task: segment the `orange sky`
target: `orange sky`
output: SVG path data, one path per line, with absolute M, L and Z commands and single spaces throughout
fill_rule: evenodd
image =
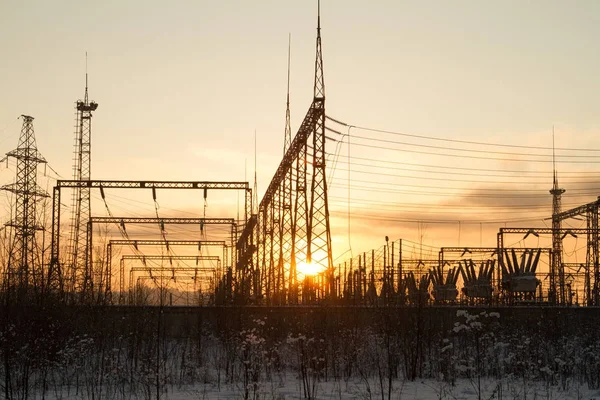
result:
M 382 245 L 386 235 L 432 246 L 494 245 L 499 226 L 548 226 L 551 206 L 551 130 L 555 125 L 558 167 L 565 208 L 595 200 L 600 190 L 597 137 L 600 132 L 599 69 L 600 5 L 594 1 L 579 1 L 574 5 L 559 1 L 455 2 L 354 1 L 326 0 L 322 2 L 323 48 L 328 115 L 351 125 L 386 130 L 393 134 L 352 127 L 349 137 L 328 132 L 328 172 L 335 258 Z M 254 130 L 257 134 L 257 172 L 260 199 L 282 156 L 288 32 L 292 34 L 291 101 L 294 134 L 310 103 L 312 94 L 316 5 L 301 1 L 240 1 L 102 2 L 85 5 L 66 2 L 33 1 L 0 5 L 0 48 L 4 49 L 0 71 L 0 152 L 16 147 L 21 122 L 15 118 L 21 114 L 33 114 L 39 149 L 64 179 L 71 175 L 74 102 L 83 95 L 86 50 L 89 54 L 90 94 L 100 105 L 94 117 L 92 175 L 97 179 L 254 180 Z M 150 194 L 110 193 L 109 197 L 114 213 L 155 213 Z M 161 213 L 205 213 L 200 195 L 183 196 L 159 193 Z M 206 215 L 235 214 L 237 199 L 210 195 Z M 0 171 L 2 184 L 14 180 L 14 164 Z M 347 135 L 348 128 L 332 123 L 328 126 Z M 95 203 L 95 211 L 104 212 L 102 203 Z M 465 142 L 501 144 L 495 147 Z

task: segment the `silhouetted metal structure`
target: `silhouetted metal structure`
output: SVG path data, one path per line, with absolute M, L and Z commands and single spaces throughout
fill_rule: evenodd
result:
M 102 199 L 106 202 L 105 189 L 149 189 L 156 201 L 156 192 L 160 189 L 177 189 L 202 190 L 205 200 L 209 190 L 240 190 L 245 192 L 244 226 L 251 212 L 252 192 L 247 182 L 181 181 L 143 181 L 121 180 L 58 180 L 53 190 L 53 206 L 51 252 L 50 264 L 48 268 L 48 284 L 51 289 L 59 293 L 73 293 L 70 288 L 78 287 L 73 284 L 65 284 L 70 277 L 64 275 L 63 263 L 60 254 L 61 209 L 60 209 L 62 189 L 69 188 L 94 188 L 99 190 Z M 125 224 L 155 224 L 160 226 L 162 231 L 165 224 L 196 224 L 202 230 L 205 224 L 223 224 L 231 226 L 231 244 L 235 242 L 237 234 L 237 221 L 232 218 L 179 218 L 141 217 L 103 217 L 89 216 L 86 223 L 87 229 L 86 237 L 87 241 L 88 264 L 91 269 L 93 262 L 91 254 L 93 240 L 92 227 L 94 223 L 117 224 L 122 230 L 122 234 L 126 235 Z M 111 273 L 109 269 L 105 268 L 98 282 L 91 282 L 90 293 L 96 293 L 97 298 L 87 300 L 98 302 L 110 302 L 111 293 Z M 235 258 L 236 253 L 232 251 L 232 258 Z
M 13 193 L 15 197 L 12 219 L 5 225 L 12 228 L 8 259 L 8 263 L 5 267 L 4 288 L 7 292 L 17 291 L 25 296 L 31 289 L 38 294 L 44 290 L 44 279 L 43 262 L 39 257 L 41 252 L 38 248 L 36 242 L 36 232 L 44 229 L 38 222 L 37 209 L 38 200 L 49 195 L 37 186 L 37 168 L 39 164 L 46 164 L 46 160 L 37 149 L 33 125 L 33 116 L 22 115 L 23 122 L 18 144 L 16 149 L 6 153 L 6 157 L 16 158 L 16 177 L 14 183 L 5 185 L 0 189 Z
M 131 246 L 137 253 L 136 258 L 142 258 L 146 255 L 140 252 L 140 247 L 148 246 L 151 247 L 163 247 L 168 253 L 172 247 L 184 246 L 188 247 L 195 246 L 199 252 L 206 247 L 223 247 L 223 253 L 222 257 L 223 263 L 227 265 L 228 255 L 228 246 L 226 241 L 212 240 L 149 240 L 124 239 L 120 240 L 110 240 L 108 244 L 106 253 L 107 271 L 108 280 L 112 281 L 113 270 L 112 266 L 113 252 L 113 247 L 118 246 Z M 124 304 L 125 300 L 125 274 L 123 260 L 121 258 L 118 281 L 119 295 L 118 300 L 119 304 Z M 171 257 L 169 261 L 174 260 Z
M 293 193 L 294 169 L 291 168 L 286 171 L 280 193 L 281 220 L 280 225 L 280 244 L 281 242 L 279 257 L 280 268 L 287 279 L 287 292 L 282 293 L 282 299 L 285 303 L 287 297 L 287 304 L 297 304 L 298 300 L 298 291 L 297 274 L 295 257 L 292 253 L 294 237 L 294 222 Z M 292 138 L 291 132 L 290 107 L 290 69 L 291 47 L 291 35 L 290 33 L 288 47 L 288 63 L 286 108 L 283 155 L 285 155 L 291 144 Z
M 585 234 L 587 246 L 586 257 L 586 268 L 588 271 L 586 283 L 586 294 L 587 304 L 596 306 L 600 305 L 600 241 L 598 217 L 600 209 L 600 196 L 597 200 L 562 212 L 553 216 L 553 220 L 561 221 L 567 219 L 583 215 L 586 219 L 587 229 L 576 229 L 560 230 L 561 234 L 561 238 L 568 234 L 574 235 Z M 591 281 L 593 277 L 593 285 Z
M 90 186 L 82 185 L 73 188 L 71 229 L 68 255 L 70 259 L 68 264 L 67 281 L 69 286 L 66 290 L 73 294 L 77 293 L 81 297 L 80 301 L 87 303 L 93 298 L 93 274 L 91 262 L 91 250 L 88 245 L 89 238 L 88 221 L 91 214 Z M 86 82 L 84 99 L 76 102 L 76 125 L 73 166 L 73 180 L 88 182 L 91 178 L 91 158 L 92 112 L 97 109 L 98 103 L 88 100 L 88 75 L 86 71 Z
M 436 303 L 452 303 L 456 301 L 458 296 L 457 283 L 460 269 L 459 267 L 449 268 L 446 272 L 442 266 L 439 265 L 430 269 L 429 273 L 433 286 L 432 294 Z
M 587 228 L 562 228 L 558 230 L 551 228 L 514 228 L 504 227 L 500 228 L 497 237 L 498 249 L 504 249 L 504 237 L 509 234 L 516 234 L 525 235 L 524 238 L 531 235 L 535 236 L 544 235 L 554 235 L 558 232 L 562 240 L 568 235 L 575 237 L 586 237 L 587 248 L 585 269 L 594 273 L 588 273 L 586 278 L 584 302 L 589 305 L 593 305 L 600 304 L 600 294 L 598 290 L 600 283 L 600 276 L 598 263 L 599 245 L 598 213 L 599 201 L 597 201 L 564 211 L 554 216 L 555 219 L 563 220 L 569 218 L 580 215 L 585 215 L 587 220 Z M 500 263 L 504 256 L 501 252 L 498 256 Z M 498 268 L 498 282 L 500 282 L 500 271 Z M 549 275 L 555 274 L 550 267 Z M 564 268 L 564 263 L 560 268 Z
M 565 275 L 562 260 L 562 238 L 561 233 L 562 221 L 558 216 L 561 212 L 561 196 L 565 193 L 565 189 L 559 188 L 557 173 L 555 165 L 554 138 L 554 131 L 553 133 L 553 186 L 550 192 L 553 200 L 552 205 L 552 227 L 553 231 L 552 240 L 552 251 L 550 271 L 550 275 L 549 302 L 553 304 L 566 304 L 565 283 Z M 555 281 L 558 276 L 558 285 Z
M 259 205 L 257 213 L 249 221 L 238 242 L 239 257 L 236 269 L 239 284 L 235 298 L 238 303 L 278 304 L 284 302 L 288 294 L 292 293 L 292 302 L 296 301 L 296 276 L 285 279 L 285 260 L 290 259 L 290 271 L 295 275 L 300 271 L 300 264 L 313 264 L 313 268 L 327 273 L 325 280 L 318 280 L 319 289 L 308 293 L 306 289 L 311 288 L 318 283 L 304 284 L 298 301 L 305 303 L 336 297 L 331 254 L 331 240 L 327 194 L 325 154 L 325 93 L 321 41 L 320 12 L 318 16 L 313 101 L 297 133 L 291 142 Z M 289 204 L 294 204 L 290 251 L 281 248 L 283 241 L 273 239 L 282 225 L 280 220 L 285 213 L 280 212 L 287 202 L 278 201 L 289 192 L 296 196 Z M 312 161 L 308 160 L 308 139 L 312 137 Z M 307 191 L 307 176 L 311 176 L 310 198 Z M 295 182 L 289 177 L 295 175 Z M 314 297 L 313 293 L 318 293 L 318 298 Z
M 463 286 L 462 291 L 465 296 L 474 301 L 479 301 L 490 302 L 492 299 L 493 289 L 492 282 L 495 260 L 488 259 L 484 261 L 480 261 L 478 270 L 476 270 L 476 266 L 474 260 L 464 260 L 459 269 L 463 279 Z
M 215 294 L 217 281 L 222 274 L 222 269 L 221 258 L 218 256 L 184 256 L 162 255 L 123 255 L 120 261 L 120 274 L 121 278 L 120 287 L 124 288 L 125 265 L 126 261 L 135 261 L 143 263 L 144 267 L 133 267 L 129 269 L 129 304 L 133 304 L 134 294 L 134 274 L 142 272 L 153 278 L 153 273 L 157 273 L 166 278 L 166 281 L 175 281 L 179 278 L 183 278 L 190 277 L 190 273 L 193 273 L 194 280 L 207 279 L 210 285 L 206 288 L 211 293 Z M 179 265 L 172 265 L 180 261 L 190 261 L 195 262 L 195 266 Z M 148 265 L 149 262 L 155 262 L 161 264 L 154 266 Z M 206 266 L 206 262 L 217 265 Z M 167 266 L 163 265 L 166 263 L 170 264 Z
M 503 257 L 500 258 L 500 265 L 502 272 L 501 288 L 507 293 L 508 302 L 511 303 L 515 300 L 524 301 L 530 301 L 535 300 L 536 292 L 541 282 L 536 276 L 536 272 L 541 255 L 542 249 L 532 249 L 521 252 L 521 258 L 518 258 L 515 249 L 502 249 Z
M 500 228 L 496 248 L 442 248 L 437 259 L 431 254 L 414 259 L 403 257 L 402 242 L 398 242 L 397 252 L 386 236 L 386 244 L 381 250 L 365 252 L 334 268 L 332 263 L 331 234 L 326 174 L 325 91 L 319 9 L 317 21 L 316 50 L 312 102 L 295 136 L 290 133 L 290 43 L 288 51 L 286 114 L 283 157 L 260 202 L 254 201 L 248 182 L 100 181 L 90 180 L 91 114 L 98 105 L 88 101 L 86 75 L 86 96 L 78 105 L 78 112 L 74 180 L 60 180 L 54 189 L 51 261 L 48 273 L 48 283 L 52 288 L 75 294 L 85 302 L 95 297 L 111 303 L 112 266 L 112 245 L 132 246 L 136 254 L 128 257 L 145 260 L 149 258 L 138 250 L 138 246 L 161 246 L 166 254 L 159 256 L 161 261 L 184 257 L 198 260 L 202 255 L 175 256 L 169 247 L 178 245 L 201 246 L 201 241 L 184 240 L 172 241 L 166 239 L 164 226 L 168 224 L 195 224 L 202 230 L 205 224 L 231 225 L 230 240 L 212 242 L 224 243 L 223 269 L 218 269 L 214 284 L 214 305 L 260 305 L 335 304 L 384 306 L 389 305 L 424 305 L 432 302 L 450 304 L 458 302 L 510 304 L 522 300 L 554 305 L 569 305 L 572 297 L 565 273 L 562 244 L 565 235 L 587 235 L 587 261 L 580 266 L 570 266 L 571 277 L 586 275 L 585 298 L 588 305 L 600 305 L 600 280 L 598 238 L 598 201 L 561 213 L 561 195 L 555 167 L 553 185 L 552 228 Z M 208 189 L 235 189 L 246 191 L 244 221 L 231 218 L 197 218 L 159 217 L 156 207 L 156 217 L 113 216 L 101 217 L 92 215 L 89 207 L 90 191 L 97 187 L 106 206 L 105 189 L 112 188 L 151 189 L 155 203 L 157 189 L 203 189 L 205 200 Z M 60 226 L 60 195 L 64 187 L 75 191 L 71 248 L 64 272 L 59 254 Z M 95 273 L 92 257 L 93 223 L 117 225 L 123 240 L 111 240 L 107 248 L 108 260 L 99 274 Z M 552 248 L 504 248 L 505 234 L 552 235 Z M 127 229 L 129 224 L 157 224 L 164 240 L 134 239 L 136 231 Z M 562 229 L 561 220 L 583 214 L 589 223 L 586 229 Z M 547 277 L 538 267 L 541 253 L 549 257 Z M 120 292 L 124 293 L 125 280 L 124 263 L 127 258 L 122 258 L 119 279 Z M 143 268 L 134 270 L 152 278 Z M 167 277 L 167 268 L 159 273 Z M 313 272 L 305 273 L 308 264 Z

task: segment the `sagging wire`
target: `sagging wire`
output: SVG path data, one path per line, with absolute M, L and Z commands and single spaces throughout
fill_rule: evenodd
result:
M 175 252 L 170 248 L 166 235 L 165 225 L 163 220 L 159 217 L 159 210 L 160 206 L 157 200 L 156 188 L 152 186 L 152 193 L 154 204 L 155 212 L 159 227 L 162 239 L 165 243 L 169 264 L 173 268 L 172 273 L 174 281 L 175 273 L 175 267 L 173 264 L 173 256 L 176 256 Z M 161 255 L 165 256 L 164 255 L 164 250 L 161 246 Z M 177 263 L 177 267 L 181 264 Z
M 341 139 L 339 140 L 335 140 L 336 144 L 335 150 L 334 150 L 333 154 L 327 154 L 329 155 L 333 155 L 333 164 L 330 170 L 330 173 L 328 178 L 327 179 L 327 183 L 332 183 L 333 177 L 335 174 L 336 168 L 341 150 L 344 140 L 347 135 L 340 132 L 334 130 L 328 127 L 325 128 L 325 129 L 341 135 Z
M 351 237 L 351 166 L 350 164 L 351 156 L 350 130 L 355 126 L 349 125 L 330 117 L 326 115 L 325 118 L 331 121 L 347 128 L 347 133 L 345 134 L 331 128 L 325 127 L 330 131 L 342 136 L 341 140 L 337 142 L 341 149 L 341 144 L 343 143 L 344 137 L 347 141 L 347 157 L 348 161 L 347 176 L 347 224 L 348 250 L 350 254 L 351 259 L 353 255 Z M 334 172 L 337 165 L 341 153 L 336 145 L 336 152 L 334 164 Z
M 144 266 L 149 269 L 151 274 L 151 267 L 149 267 L 146 261 L 144 253 L 141 251 L 135 242 L 133 242 L 129 246 L 136 256 L 138 256 Z M 101 197 L 103 201 L 105 208 L 107 212 L 110 217 L 115 218 L 107 202 L 103 186 L 99 186 Z M 117 226 L 123 238 L 127 240 L 131 240 L 126 228 L 125 224 L 123 220 L 121 220 L 120 223 L 116 223 Z M 158 284 L 154 281 L 158 288 Z
M 476 145 L 496 147 L 517 148 L 543 150 L 551 150 L 551 147 L 520 145 L 509 144 L 491 143 L 464 140 L 452 139 L 421 135 L 411 134 L 400 132 L 366 127 L 355 125 L 354 127 L 361 130 L 395 135 L 400 136 L 437 141 L 446 142 L 467 144 Z M 580 148 L 556 148 L 556 150 L 573 151 L 577 151 L 600 152 L 600 149 Z M 329 116 L 326 116 L 327 119 L 344 126 L 348 126 L 350 125 Z

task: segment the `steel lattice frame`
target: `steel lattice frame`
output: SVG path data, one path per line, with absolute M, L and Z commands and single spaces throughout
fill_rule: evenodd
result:
M 325 287 L 319 289 L 328 297 L 336 297 L 333 275 L 333 270 L 329 213 L 326 176 L 326 152 L 325 147 L 326 143 L 325 128 L 325 89 L 323 67 L 321 36 L 320 15 L 319 13 L 317 27 L 316 50 L 314 87 L 314 98 L 313 102 L 319 105 L 319 112 L 313 135 L 313 162 L 311 186 L 311 199 L 309 211 L 307 262 L 311 263 L 324 273 L 326 277 Z
M 558 217 L 561 212 L 561 198 L 566 189 L 559 188 L 556 170 L 554 170 L 553 179 L 553 188 L 549 191 L 553 198 L 552 209 L 552 227 L 553 231 L 552 240 L 552 249 L 550 279 L 550 284 L 549 301 L 553 304 L 566 304 L 565 279 L 564 269 L 562 259 L 562 237 L 560 233 L 562 225 L 562 220 Z M 558 291 L 557 288 L 556 277 L 558 277 Z
M 58 180 L 53 192 L 52 234 L 51 247 L 51 258 L 47 276 L 47 284 L 50 289 L 63 294 L 65 290 L 70 288 L 66 283 L 59 252 L 60 246 L 61 211 L 60 209 L 62 188 L 98 188 L 104 199 L 104 189 L 110 188 L 119 189 L 170 189 L 181 189 L 204 190 L 205 194 L 209 190 L 241 190 L 245 191 L 244 226 L 248 224 L 248 218 L 251 214 L 252 191 L 247 182 L 197 181 L 143 181 L 121 180 Z M 232 243 L 237 237 L 237 224 L 233 218 L 167 218 L 89 217 L 87 224 L 89 233 L 87 237 L 87 252 L 91 252 L 92 237 L 91 228 L 92 223 L 137 223 L 192 224 L 219 223 L 232 225 Z M 100 289 L 97 293 L 106 292 L 109 297 L 110 283 L 106 281 L 106 288 Z M 89 263 L 91 266 L 92 262 L 90 253 Z M 232 258 L 237 256 L 233 251 Z
M 116 246 L 132 246 L 136 250 L 143 246 L 165 246 L 168 251 L 173 246 L 197 246 L 199 251 L 204 247 L 213 246 L 223 247 L 223 263 L 227 266 L 227 249 L 228 247 L 225 241 L 197 240 L 154 240 L 122 239 L 120 240 L 110 240 L 107 246 L 106 258 L 107 262 L 106 276 L 107 281 L 112 281 L 112 249 Z M 124 304 L 124 269 L 120 269 L 119 274 L 119 304 Z
M 165 272 L 170 272 L 171 274 L 170 278 L 174 278 L 176 272 L 203 271 L 208 271 L 213 272 L 213 284 L 216 284 L 217 275 L 221 274 L 221 260 L 219 256 L 179 256 L 157 255 L 123 255 L 120 261 L 120 274 L 124 280 L 125 261 L 141 261 L 144 265 L 144 267 L 134 267 L 130 269 L 129 288 L 130 299 L 129 302 L 131 305 L 133 296 L 133 272 L 144 272 L 149 273 L 152 277 L 152 271 Z M 217 262 L 216 268 L 210 267 L 148 267 L 145 261 L 168 261 L 171 265 L 173 261 L 194 261 L 197 263 L 206 261 Z
M 257 213 L 249 222 L 238 243 L 239 254 L 238 271 L 246 271 L 242 281 L 252 281 L 251 289 L 247 299 L 270 304 L 278 303 L 285 300 L 291 305 L 299 301 L 306 303 L 316 300 L 311 290 L 303 290 L 302 295 L 298 294 L 297 271 L 298 263 L 312 262 L 328 273 L 325 282 L 318 280 L 323 287 L 318 290 L 320 294 L 335 296 L 334 283 L 332 278 L 331 242 L 325 171 L 325 102 L 319 15 L 317 30 L 317 48 L 315 66 L 315 81 L 313 101 L 297 133 L 285 151 L 284 156 L 259 205 Z M 311 176 L 310 199 L 308 195 L 308 166 L 307 153 L 308 141 L 312 134 L 313 152 L 311 166 Z M 287 259 L 289 262 L 289 274 L 286 280 Z M 289 109 L 286 113 L 286 130 L 289 129 L 287 123 Z M 311 285 L 304 284 L 304 289 L 310 289 Z
M 291 263 L 292 257 L 291 252 L 293 240 L 293 194 L 292 190 L 293 184 L 293 169 L 289 169 L 284 176 L 280 191 L 281 218 L 280 229 L 280 251 L 279 258 L 282 265 L 282 271 L 285 275 L 286 268 L 288 273 L 287 290 L 284 294 L 284 298 L 288 304 L 293 304 L 297 303 L 297 295 L 296 270 L 292 268 Z M 290 42 L 288 48 L 288 64 L 287 87 L 286 110 L 284 136 L 284 156 L 290 146 L 292 140 L 291 133 L 290 100 L 290 92 L 289 88 L 290 82 L 290 59 L 291 53 L 290 49 L 291 39 L 290 35 Z
M 69 253 L 70 261 L 68 265 L 69 286 L 67 290 L 73 293 L 79 293 L 82 297 L 83 302 L 88 302 L 93 296 L 93 289 L 91 257 L 91 249 L 88 249 L 88 220 L 90 216 L 91 209 L 90 186 L 78 186 L 73 189 L 71 232 L 69 242 Z M 91 177 L 91 156 L 92 112 L 96 110 L 99 105 L 95 102 L 90 102 L 88 96 L 87 73 L 84 99 L 76 102 L 76 128 L 74 150 L 73 179 L 77 181 L 89 181 Z
M 231 225 L 231 241 L 233 244 L 235 237 L 235 233 L 234 229 L 235 225 L 235 220 L 232 218 L 188 218 L 174 217 L 170 218 L 144 217 L 90 217 L 90 226 L 96 223 L 111 224 L 116 224 L 122 227 L 123 229 L 126 224 L 158 224 L 162 225 L 171 224 L 196 225 L 200 226 L 202 230 L 205 225 Z M 105 293 L 106 298 L 111 298 L 111 286 L 112 272 L 107 270 L 103 281 L 106 282 Z M 189 256 L 192 257 L 199 257 L 197 256 Z
M 315 265 L 329 276 L 332 274 L 333 265 L 332 261 L 330 227 L 326 177 L 325 148 L 326 141 L 325 132 L 325 93 L 320 26 L 320 17 L 319 15 L 317 31 L 314 90 L 314 102 L 319 104 L 319 113 L 313 135 L 313 147 L 311 191 L 311 199 L 309 211 L 309 229 L 307 261 Z M 325 289 L 327 295 L 335 295 L 332 291 L 332 286 Z M 332 279 L 328 280 L 332 283 Z
M 587 249 L 586 260 L 587 266 L 593 268 L 593 290 L 592 288 L 591 277 L 587 277 L 585 285 L 586 289 L 586 298 L 588 305 L 600 305 L 599 241 L 598 210 L 600 202 L 596 201 L 570 210 L 564 211 L 552 218 L 563 220 L 575 216 L 585 214 L 587 215 L 587 228 L 561 228 L 558 232 L 561 238 L 567 235 L 585 235 L 587 239 Z M 511 228 L 505 227 L 499 229 L 497 237 L 498 249 L 504 249 L 504 235 L 509 234 L 518 234 L 555 235 L 558 231 L 553 228 Z M 498 271 L 498 282 L 500 277 Z M 502 258 L 501 253 L 498 258 Z
M 36 257 L 36 232 L 43 229 L 37 222 L 36 207 L 38 199 L 49 196 L 37 186 L 37 164 L 45 164 L 46 160 L 37 149 L 33 124 L 33 117 L 22 115 L 23 123 L 17 148 L 7 153 L 6 156 L 15 158 L 17 162 L 16 178 L 15 183 L 3 186 L 1 189 L 15 194 L 15 207 L 13 219 L 5 225 L 13 228 L 8 260 L 5 272 L 4 282 L 6 290 L 16 290 L 26 293 L 31 288 L 38 292 L 44 289 L 44 280 L 42 264 Z
M 586 294 L 588 305 L 592 305 L 596 306 L 600 305 L 600 242 L 598 216 L 600 209 L 600 199 L 593 202 L 588 203 L 560 213 L 552 218 L 560 221 L 581 215 L 585 215 L 587 223 L 586 236 L 587 234 L 587 241 L 586 264 L 593 269 L 593 286 L 591 283 L 591 278 L 588 273 L 586 280 Z

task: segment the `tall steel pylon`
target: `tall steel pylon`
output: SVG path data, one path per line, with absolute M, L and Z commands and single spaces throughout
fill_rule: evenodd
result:
M 561 195 L 565 193 L 565 189 L 559 188 L 556 168 L 555 163 L 554 138 L 554 128 L 553 131 L 553 188 L 549 191 L 553 198 L 552 209 L 552 252 L 551 261 L 549 301 L 553 304 L 565 304 L 566 302 L 564 269 L 562 263 L 562 252 L 561 219 L 557 217 L 561 212 Z M 558 289 L 556 280 L 558 276 Z
M 332 275 L 331 242 L 325 171 L 325 126 L 324 93 L 319 14 L 317 34 L 317 57 L 315 67 L 314 99 L 295 136 L 291 138 L 289 123 L 289 96 L 286 114 L 286 134 L 284 142 L 284 156 L 267 188 L 256 213 L 245 227 L 238 241 L 240 269 L 255 267 L 254 289 L 252 294 L 259 303 L 264 298 L 267 305 L 287 299 L 291 305 L 299 300 L 296 272 L 300 270 L 300 264 L 312 262 L 317 265 L 309 268 L 318 272 L 314 282 L 306 276 L 301 295 L 302 303 L 322 299 L 329 294 L 334 295 Z M 312 136 L 312 161 L 308 160 L 308 140 Z M 312 171 L 309 197 L 308 183 L 309 179 L 308 168 Z M 289 271 L 286 277 L 287 260 L 289 260 Z M 286 241 L 289 236 L 289 254 Z
M 285 174 L 280 192 L 281 219 L 280 228 L 280 260 L 282 273 L 285 275 L 285 269 L 288 268 L 288 290 L 285 294 L 290 303 L 296 304 L 298 300 L 298 296 L 296 264 L 291 255 L 291 251 L 293 244 L 293 221 L 294 219 L 292 207 L 293 193 L 293 183 L 294 169 L 290 168 Z M 290 72 L 291 50 L 291 33 L 288 42 L 288 59 L 287 82 L 287 93 L 283 153 L 284 157 L 289 148 L 292 140 L 291 131 L 290 103 Z
M 333 270 L 331 243 L 331 237 L 326 178 L 326 156 L 325 147 L 326 143 L 325 128 L 325 90 L 322 55 L 320 17 L 320 1 L 319 4 L 316 45 L 316 52 L 314 86 L 314 96 L 313 103 L 319 112 L 313 134 L 313 164 L 311 186 L 311 197 L 309 217 L 308 243 L 307 260 L 317 268 L 322 270 L 328 278 Z M 331 294 L 332 287 L 324 287 L 325 292 Z M 330 279 L 328 286 L 333 285 Z
M 33 125 L 33 116 L 22 115 L 23 123 L 18 146 L 15 150 L 6 153 L 6 157 L 12 157 L 17 160 L 16 183 L 5 185 L 1 189 L 14 193 L 15 201 L 14 218 L 5 225 L 12 228 L 12 241 L 9 251 L 8 265 L 6 267 L 5 288 L 11 291 L 15 290 L 21 293 L 27 293 L 32 289 L 37 293 L 44 289 L 43 262 L 36 246 L 36 231 L 43 230 L 42 226 L 38 224 L 36 212 L 39 199 L 50 196 L 37 186 L 37 164 L 45 164 L 46 160 L 37 149 Z
M 93 267 L 91 263 L 91 245 L 89 241 L 91 228 L 88 224 L 91 210 L 90 193 L 90 187 L 79 187 L 73 190 L 72 205 L 73 203 L 70 239 L 69 243 L 70 249 L 68 253 L 70 265 L 68 291 L 79 294 L 82 301 L 89 301 L 93 299 Z M 89 181 L 91 177 L 91 128 L 92 112 L 97 109 L 98 104 L 88 99 L 88 75 L 86 71 L 86 82 L 84 99 L 76 101 L 76 127 L 74 147 L 73 179 L 80 181 Z

